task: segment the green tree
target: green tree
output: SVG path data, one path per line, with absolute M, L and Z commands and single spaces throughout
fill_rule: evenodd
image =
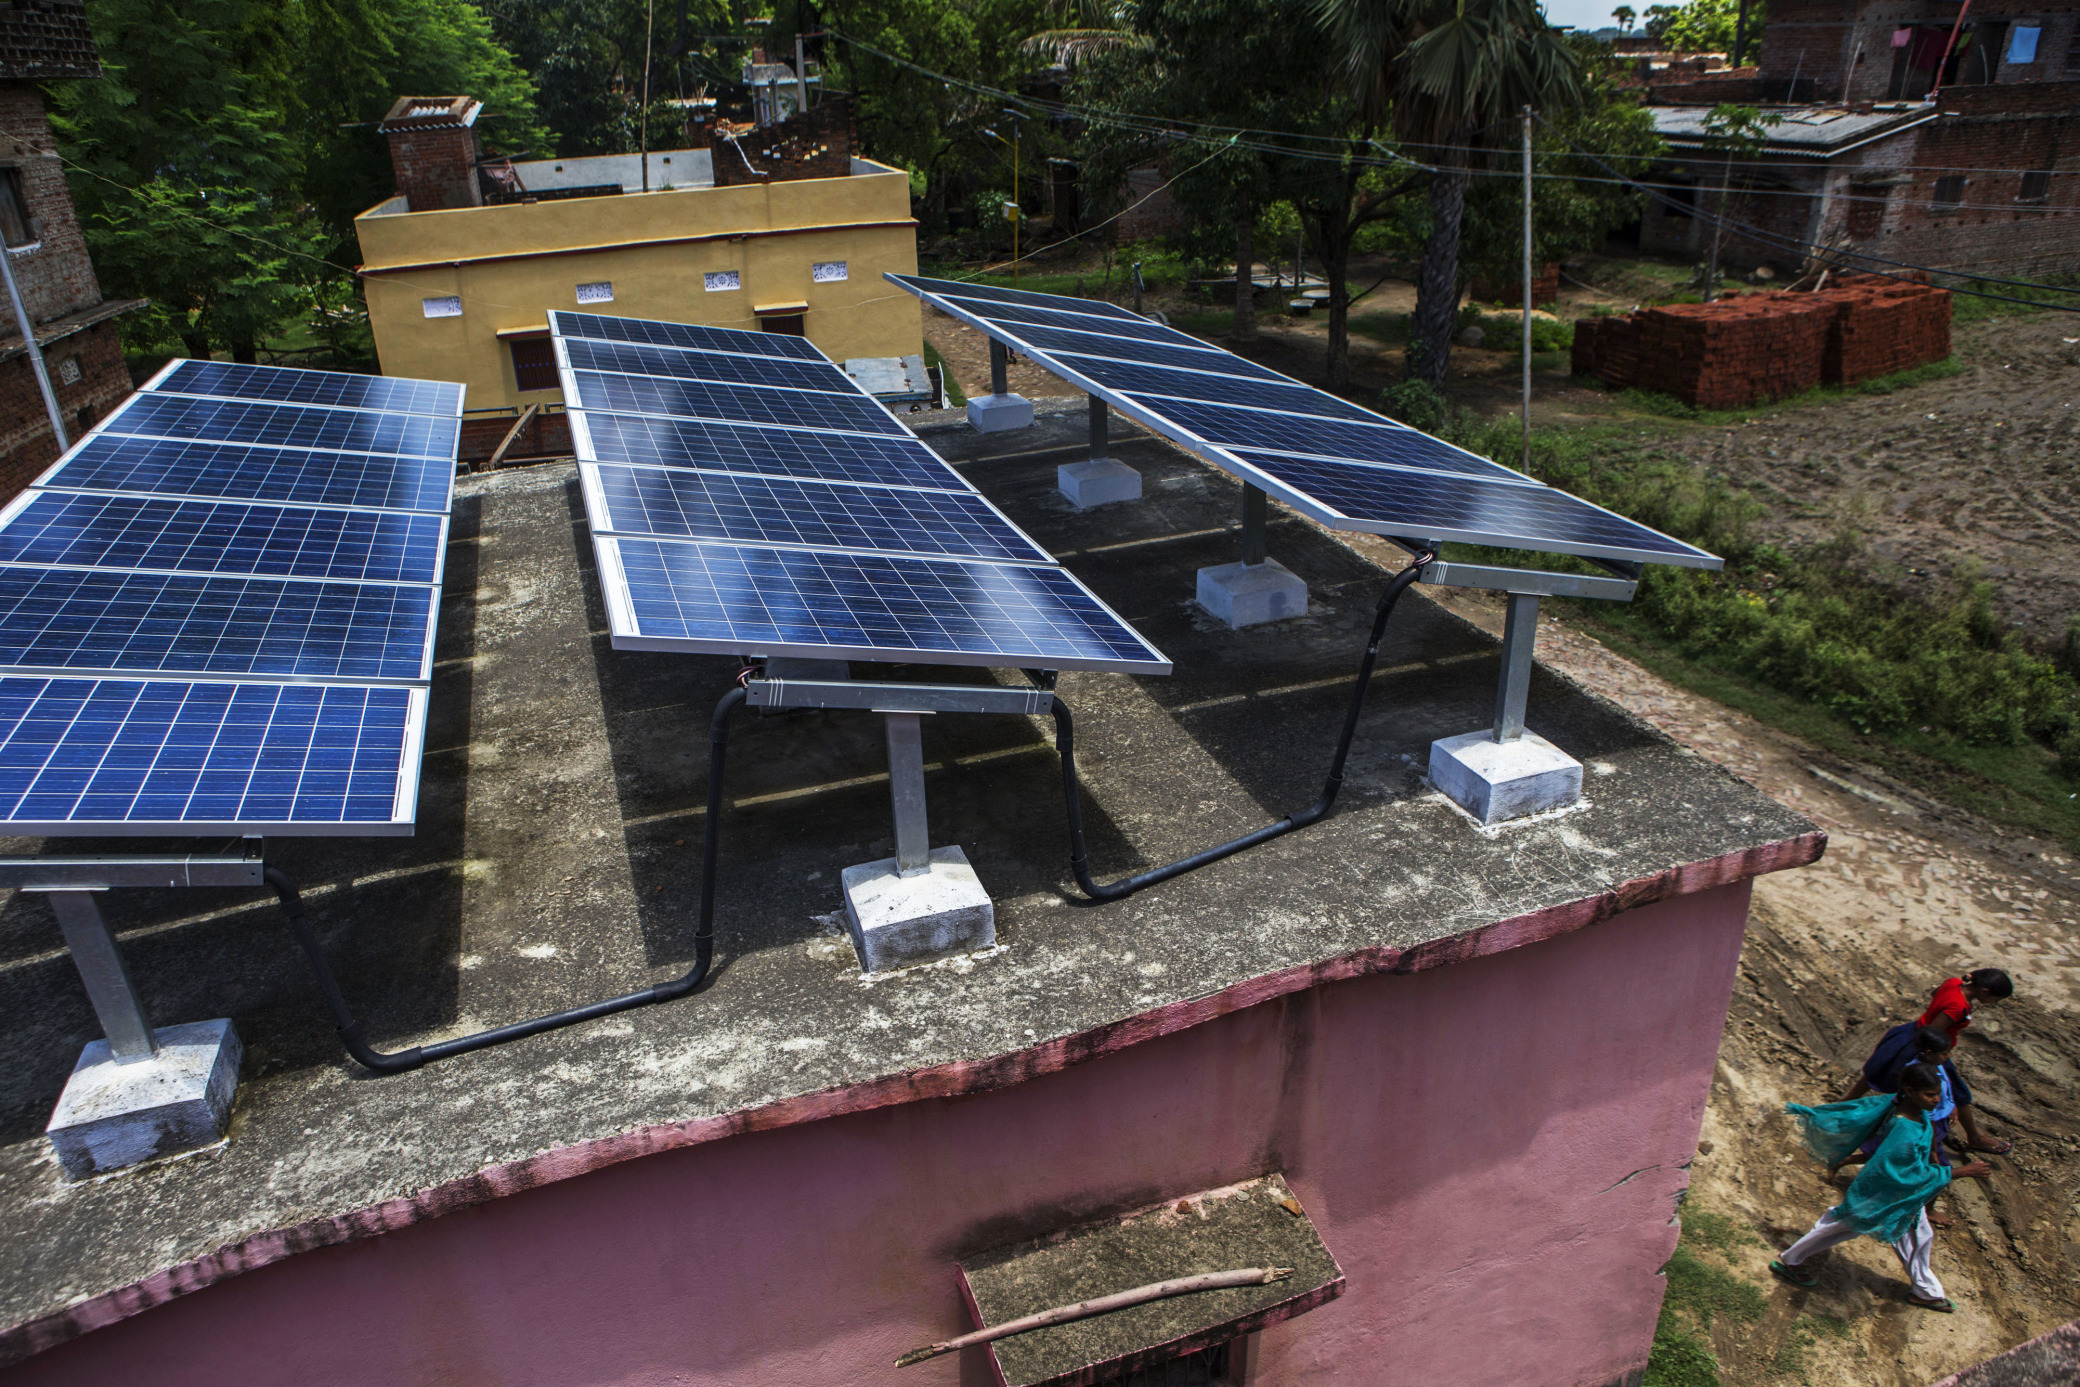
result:
M 1657 37 L 1675 50 L 1689 52 L 1733 52 L 1740 23 L 1741 0 L 1689 0 L 1686 4 L 1668 9 Z M 1764 19 L 1762 0 L 1749 0 L 1746 19 L 1748 33 L 1757 32 Z
M 1765 146 L 1769 129 L 1781 123 L 1782 115 L 1736 104 L 1723 103 L 1710 110 L 1702 124 L 1711 144 L 1722 154 L 1722 178 L 1715 207 L 1709 257 L 1704 284 L 1704 297 L 1708 302 L 1715 297 L 1718 283 L 1719 257 L 1727 200 L 1735 159 L 1745 157 L 1751 158 Z
M 1616 20 L 1622 31 L 1629 34 L 1637 18 L 1637 12 L 1631 7 L 1627 5 L 1620 5 L 1612 10 L 1612 17 Z
M 659 101 L 741 87 L 741 65 L 757 39 L 752 30 L 733 19 L 727 0 L 476 0 L 490 20 L 491 34 L 535 83 L 540 119 L 552 134 L 533 143 L 537 158 L 635 152 L 642 144 L 646 67 L 654 128 Z M 717 41 L 707 35 L 740 33 L 742 38 Z M 653 147 L 677 141 L 661 141 L 653 127 Z
M 1366 112 L 1386 120 L 1405 146 L 1434 166 L 1429 179 L 1430 227 L 1420 271 L 1407 362 L 1408 378 L 1443 384 L 1463 280 L 1458 253 L 1467 191 L 1474 171 L 1513 133 L 1521 107 L 1530 105 L 1552 119 L 1582 104 L 1582 60 L 1547 23 L 1537 0 L 1391 0 L 1317 0 L 1319 11 L 1346 53 L 1344 77 Z

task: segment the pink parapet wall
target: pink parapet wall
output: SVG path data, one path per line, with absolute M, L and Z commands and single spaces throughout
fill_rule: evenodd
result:
M 540 1387 L 580 1384 L 984 1384 L 990 1377 L 979 1351 L 897 1372 L 891 1363 L 905 1349 L 968 1329 L 952 1264 L 961 1254 L 1282 1168 L 1349 1279 L 1343 1298 L 1262 1335 L 1253 1381 L 1285 1387 L 1319 1383 L 1599 1387 L 1644 1365 L 1722 1027 L 1739 954 L 1750 887 L 1743 881 L 1638 908 L 1558 936 L 1416 973 L 1363 976 L 1314 986 L 997 1091 L 885 1107 L 662 1151 L 356 1242 L 318 1249 L 230 1279 L 47 1350 L 7 1371 L 12 1384 L 457 1384 Z

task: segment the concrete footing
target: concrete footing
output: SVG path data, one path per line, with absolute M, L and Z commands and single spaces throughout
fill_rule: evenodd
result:
M 242 1059 L 242 1045 L 230 1020 L 220 1019 L 156 1029 L 157 1054 L 145 1059 L 117 1064 L 105 1038 L 86 1045 L 47 1127 L 47 1136 L 69 1178 L 82 1179 L 212 1144 L 224 1136 Z
M 841 876 L 845 899 L 845 920 L 865 972 L 877 973 L 989 948 L 995 943 L 993 904 L 960 848 L 949 846 L 931 850 L 928 867 L 907 876 L 899 875 L 894 857 L 843 869 Z
M 1112 503 L 1139 499 L 1143 495 L 1141 473 L 1122 463 L 1109 459 L 1095 459 L 1084 462 L 1059 466 L 1057 470 L 1058 488 L 1080 510 Z
M 1529 730 L 1508 741 L 1496 742 L 1491 731 L 1484 730 L 1436 740 L 1431 746 L 1428 774 L 1433 785 L 1485 826 L 1578 804 L 1582 786 L 1582 764 Z
M 1201 607 L 1234 629 L 1304 615 L 1308 611 L 1306 583 L 1275 560 L 1267 559 L 1259 564 L 1232 563 L 1197 570 L 1196 599 Z
M 1014 393 L 986 395 L 970 399 L 966 407 L 968 422 L 980 432 L 986 433 L 1015 430 L 1029 427 L 1034 421 L 1033 407 L 1027 399 Z

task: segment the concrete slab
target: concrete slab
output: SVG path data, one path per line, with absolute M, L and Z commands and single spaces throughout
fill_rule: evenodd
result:
M 1231 563 L 1198 569 L 1196 576 L 1196 600 L 1201 607 L 1233 628 L 1241 628 L 1308 614 L 1307 584 L 1275 560 L 1269 559 L 1258 565 Z
M 1110 458 L 1063 465 L 1056 468 L 1059 490 L 1081 511 L 1103 505 L 1140 499 L 1143 493 L 1141 473 L 1126 465 Z
M 987 395 L 971 398 L 966 407 L 967 420 L 978 432 L 991 433 L 1022 429 L 1031 426 L 1034 421 L 1034 408 L 1028 400 L 1014 393 Z
M 1581 798 L 1583 764 L 1528 729 L 1510 741 L 1496 742 L 1488 729 L 1436 740 L 1431 746 L 1428 775 L 1434 785 L 1484 826 L 1575 805 Z
M 160 1028 L 154 1032 L 159 1049 L 153 1058 L 116 1063 L 105 1038 L 86 1045 L 45 1131 L 69 1179 L 79 1180 L 210 1145 L 224 1136 L 244 1050 L 231 1020 L 219 1019 Z
M 961 849 L 955 845 L 932 849 L 928 868 L 907 875 L 899 873 L 894 857 L 842 869 L 846 924 L 865 972 L 880 973 L 990 948 L 995 944 L 995 918 L 993 904 Z

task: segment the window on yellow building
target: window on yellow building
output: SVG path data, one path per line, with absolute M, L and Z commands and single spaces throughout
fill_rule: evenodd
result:
M 561 388 L 551 340 L 544 336 L 533 338 L 514 338 L 508 340 L 517 388 L 521 391 L 555 390 Z

